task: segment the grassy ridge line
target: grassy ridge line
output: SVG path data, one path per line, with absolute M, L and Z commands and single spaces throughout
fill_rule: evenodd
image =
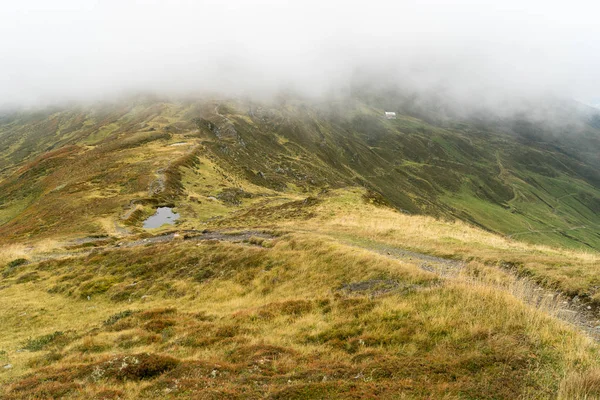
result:
M 316 218 L 301 221 L 283 222 L 282 226 L 296 227 L 311 232 L 321 232 L 340 239 L 349 238 L 355 241 L 370 241 L 442 257 L 467 261 L 476 260 L 486 264 L 512 269 L 518 273 L 528 276 L 544 286 L 558 289 L 569 296 L 578 296 L 583 297 L 597 305 L 600 298 L 598 291 L 600 283 L 600 257 L 596 251 L 579 251 L 525 243 L 490 233 L 473 227 L 461 222 L 448 222 L 424 216 L 413 216 L 399 213 L 384 207 L 375 207 L 365 204 L 360 199 L 363 192 L 350 190 L 336 193 L 324 198 L 323 203 L 314 207 Z
M 348 247 L 323 236 L 294 232 L 280 238 L 246 244 L 180 242 L 125 250 L 114 250 L 93 255 L 30 265 L 3 280 L 2 319 L 9 322 L 0 335 L 0 345 L 15 368 L 0 378 L 11 383 L 5 386 L 6 398 L 41 397 L 58 394 L 71 398 L 88 398 L 108 393 L 125 398 L 161 398 L 208 395 L 253 398 L 268 396 L 274 398 L 356 398 L 357 393 L 366 398 L 393 398 L 401 393 L 407 398 L 550 398 L 597 393 L 598 386 L 582 387 L 581 382 L 594 382 L 598 348 L 592 342 L 542 312 L 523 305 L 516 297 L 483 282 L 494 277 L 484 270 L 479 279 L 465 276 L 441 281 L 408 260 L 390 260 L 372 252 Z M 113 370 L 111 362 L 130 363 L 133 358 L 142 365 L 136 369 Z M 71 317 L 84 310 L 75 327 Z M 37 350 L 16 353 L 21 346 Z M 131 303 L 118 294 L 127 291 Z
M 46 238 L 65 236 L 106 234 L 102 220 L 106 218 L 118 220 L 123 208 L 133 200 L 148 198 L 147 191 L 152 181 L 156 165 L 167 165 L 169 161 L 182 157 L 182 162 L 187 161 L 184 149 L 168 145 L 161 136 L 154 141 L 131 148 L 126 147 L 118 151 L 81 150 L 74 159 L 64 157 L 60 160 L 61 164 L 53 168 L 42 167 L 42 172 L 37 179 L 33 180 L 23 176 L 16 177 L 4 184 L 5 190 L 1 195 L 10 212 L 12 204 L 17 208 L 25 199 L 30 201 L 20 213 L 13 213 L 7 216 L 8 222 L 2 225 L 0 229 L 3 233 L 3 240 L 15 242 L 17 237 L 21 240 L 31 237 Z M 172 197 L 178 189 L 176 179 L 177 171 L 170 168 L 167 172 L 167 191 L 163 194 L 164 200 L 157 196 L 157 201 L 172 201 Z M 32 196 L 24 199 L 22 194 L 30 192 Z M 34 168 L 41 162 L 37 160 L 33 162 Z M 178 162 L 174 162 L 173 166 L 179 166 Z
M 260 104 L 238 100 L 167 103 L 147 99 L 133 104 L 87 110 L 71 110 L 28 117 L 24 115 L 0 125 L 0 138 L 11 146 L 2 155 L 12 167 L 19 161 L 67 146 L 76 146 L 87 150 L 76 165 L 77 175 L 67 183 L 64 172 L 73 166 L 63 157 L 66 165 L 37 163 L 38 184 L 25 187 L 31 180 L 7 175 L 0 185 L 0 222 L 22 218 L 18 223 L 34 235 L 44 234 L 44 229 L 58 233 L 61 227 L 53 210 L 59 210 L 77 224 L 80 231 L 98 235 L 103 228 L 85 216 L 80 222 L 76 212 L 56 206 L 59 199 L 65 206 L 76 202 L 69 194 L 96 198 L 92 208 L 104 217 L 115 213 L 142 191 L 158 168 L 151 161 L 170 157 L 162 146 L 182 142 L 202 142 L 204 155 L 230 179 L 220 182 L 230 189 L 250 185 L 281 194 L 316 193 L 323 189 L 359 185 L 380 192 L 395 207 L 415 213 L 457 218 L 502 234 L 514 234 L 534 243 L 562 246 L 598 248 L 599 238 L 595 232 L 600 223 L 597 169 L 570 148 L 594 149 L 594 129 L 586 136 L 576 136 L 568 143 L 541 141 L 527 141 L 508 126 L 473 126 L 467 123 L 445 124 L 422 120 L 400 113 L 397 120 L 382 120 L 380 108 L 357 100 L 339 104 L 317 105 L 293 100 L 280 104 Z M 201 208 L 183 198 L 181 206 L 193 210 L 192 217 L 202 221 Z M 212 217 L 227 215 L 231 206 L 207 207 Z M 54 206 L 47 209 L 35 201 L 40 196 L 47 197 Z M 13 225 L 1 235 L 26 234 Z M 41 220 L 46 227 L 38 228 L 31 221 Z
M 515 270 L 519 274 L 527 275 L 544 286 L 557 289 L 569 296 L 581 296 L 597 305 L 600 267 L 599 255 L 595 252 L 576 251 L 539 245 L 531 245 L 515 240 L 491 234 L 459 222 L 446 222 L 427 217 L 409 216 L 386 209 L 365 204 L 360 190 L 343 190 L 320 196 L 321 203 L 307 204 L 302 200 L 294 201 L 280 199 L 271 206 L 265 205 L 259 197 L 229 218 L 214 221 L 207 226 L 237 226 L 244 227 L 268 224 L 285 226 L 295 229 L 301 228 L 306 231 L 326 233 L 340 239 L 346 238 L 365 239 L 420 252 L 468 261 L 473 259 L 485 263 Z M 18 257 L 28 257 L 28 244 L 12 244 L 5 248 L 13 253 L 4 257 L 4 263 Z M 200 204 L 195 203 L 189 210 L 182 209 L 184 213 L 206 213 L 216 206 L 212 200 Z M 189 194 L 206 198 L 213 192 L 200 190 L 200 186 Z M 181 228 L 193 228 L 196 224 L 191 217 L 188 222 L 182 223 Z M 192 187 L 191 180 L 186 182 L 186 186 Z M 291 218 L 293 222 L 285 222 Z M 211 171 L 207 176 L 213 176 Z M 309 217 L 313 219 L 302 220 Z
M 569 296 L 579 296 L 598 304 L 598 279 L 600 268 L 599 256 L 596 252 L 576 251 L 539 245 L 531 245 L 515 240 L 491 234 L 459 222 L 445 222 L 428 217 L 408 216 L 388 209 L 365 204 L 360 190 L 342 190 L 321 196 L 322 202 L 311 205 L 301 200 L 269 206 L 257 202 L 242 209 L 232 217 L 212 222 L 216 227 L 237 226 L 244 227 L 268 224 L 285 226 L 295 229 L 301 228 L 306 231 L 326 233 L 340 239 L 349 238 L 356 240 L 364 239 L 398 247 L 439 256 L 465 260 L 478 260 L 486 264 L 512 269 L 519 273 L 530 277 L 544 286 L 557 289 Z M 18 257 L 28 257 L 30 244 L 13 244 L 6 247 L 7 251 L 12 249 L 12 255 L 4 256 L 4 263 Z M 194 207 L 185 213 L 200 212 L 205 213 L 214 206 L 212 201 Z M 195 224 L 192 219 L 181 224 L 181 228 L 192 228 Z M 211 192 L 193 192 L 195 196 L 209 196 Z M 57 242 L 47 241 L 55 246 Z M 291 217 L 293 222 L 286 222 Z M 308 217 L 313 219 L 302 220 Z

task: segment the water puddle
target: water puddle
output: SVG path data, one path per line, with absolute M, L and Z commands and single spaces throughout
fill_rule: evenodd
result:
M 156 209 L 156 213 L 145 220 L 143 224 L 143 228 L 157 228 L 165 224 L 173 225 L 177 219 L 179 219 L 180 215 L 172 211 L 172 208 L 168 207 L 160 207 Z

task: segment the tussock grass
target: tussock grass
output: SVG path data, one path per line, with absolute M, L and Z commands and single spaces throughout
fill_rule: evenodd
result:
M 40 280 L 18 284 L 18 275 L 5 279 L 0 315 L 9 327 L 0 333 L 0 345 L 16 368 L 2 374 L 6 398 L 51 397 L 85 398 L 114 395 L 124 398 L 168 398 L 180 396 L 223 396 L 253 398 L 351 398 L 361 397 L 397 398 L 519 398 L 540 399 L 593 393 L 598 348 L 591 340 L 549 316 L 550 304 L 535 309 L 523 303 L 529 289 L 518 279 L 511 280 L 501 271 L 474 261 L 463 273 L 444 280 L 419 268 L 418 260 L 397 260 L 366 250 L 343 244 L 326 235 L 291 232 L 275 239 L 268 249 L 248 243 L 199 243 L 187 241 L 129 249 L 117 249 L 89 255 L 25 265 L 19 274 L 39 273 Z M 44 345 L 37 351 L 16 352 L 23 345 L 23 334 Z M 104 286 L 89 299 L 81 296 L 89 283 L 102 281 Z M 115 362 L 129 365 L 124 369 L 114 369 Z M 127 299 L 114 295 L 128 290 Z M 80 315 L 74 325 L 72 315 Z
M 587 224 L 596 220 L 593 186 L 548 167 L 534 169 L 528 161 L 535 154 L 499 141 L 496 155 L 478 151 L 489 139 L 458 127 L 451 131 L 408 117 L 382 122 L 376 109 L 363 103 L 333 118 L 292 103 L 247 113 L 248 106 L 239 102 L 163 103 L 143 101 L 134 106 L 114 106 L 95 112 L 64 112 L 32 118 L 25 115 L 0 129 L 10 147 L 0 158 L 4 171 L 1 182 L 0 239 L 0 398 L 46 398 L 364 398 L 591 399 L 600 396 L 598 346 L 572 326 L 553 318 L 561 308 L 554 298 L 541 297 L 530 279 L 591 302 L 600 301 L 599 254 L 520 242 L 457 222 L 399 213 L 385 206 L 391 204 L 410 212 L 444 216 L 460 214 L 465 218 L 520 238 L 570 245 L 598 244 L 592 229 L 570 229 L 571 219 Z M 244 243 L 184 240 L 126 248 L 111 247 L 117 237 L 126 242 L 129 235 L 151 236 L 140 228 L 141 220 L 162 203 L 175 204 L 181 216 L 177 229 L 269 229 L 280 234 L 270 239 L 250 235 Z M 393 257 L 403 249 L 461 260 L 466 266 L 441 276 L 423 269 L 425 261 L 417 256 Z M 69 132 L 68 145 L 45 153 L 46 148 L 64 139 L 61 132 Z M 76 243 L 75 238 L 109 235 L 105 241 Z M 357 183 L 372 190 L 340 189 Z M 559 228 L 573 235 L 561 236 Z
M 0 247 L 0 272 L 4 267 L 8 267 L 10 263 L 21 258 L 28 261 L 34 261 L 49 254 L 64 250 L 64 246 L 61 241 L 54 239 L 44 239 L 30 242 L 31 243 L 16 243 L 2 244 Z
M 332 191 L 312 201 L 294 200 L 238 214 L 238 231 L 262 219 L 281 234 L 269 240 L 252 236 L 244 243 L 180 241 L 128 248 L 100 249 L 69 257 L 36 262 L 41 255 L 62 249 L 59 241 L 36 242 L 33 249 L 24 245 L 4 246 L 1 253 L 6 265 L 20 258 L 30 259 L 1 277 L 0 317 L 7 324 L 0 334 L 0 350 L 13 368 L 0 373 L 5 398 L 68 397 L 167 398 L 181 396 L 304 398 L 500 398 L 512 399 L 593 398 L 597 395 L 598 346 L 582 333 L 552 317 L 561 308 L 553 299 L 540 299 L 530 282 L 507 272 L 507 268 L 572 293 L 586 293 L 599 258 L 596 254 L 521 243 L 459 223 L 401 214 L 372 201 L 364 202 L 361 190 Z M 420 268 L 423 261 L 409 257 L 392 259 L 385 250 L 401 248 L 467 261 L 463 270 L 443 278 Z M 124 369 L 115 369 L 115 363 L 128 364 Z M 572 271 L 590 269 L 579 277 Z
M 583 251 L 525 243 L 478 229 L 462 222 L 441 220 L 430 217 L 403 214 L 385 207 L 378 207 L 359 201 L 362 191 L 345 190 L 332 193 L 318 208 L 317 217 L 309 220 L 290 222 L 285 226 L 292 226 L 329 235 L 345 242 L 381 248 L 388 246 L 417 251 L 439 256 L 462 260 L 477 260 L 486 264 L 511 269 L 520 274 L 528 276 L 540 283 L 554 287 L 571 296 L 578 295 L 596 303 L 600 297 L 597 291 L 600 286 L 600 254 L 592 251 Z
M 562 380 L 558 396 L 558 400 L 593 400 L 600 399 L 600 371 L 597 369 L 593 369 L 589 371 L 581 373 L 574 373 L 570 374 Z
M 11 244 L 3 246 L 0 250 L 0 265 L 6 265 L 10 262 L 16 259 L 20 259 L 25 258 L 28 256 L 27 246 L 20 244 Z

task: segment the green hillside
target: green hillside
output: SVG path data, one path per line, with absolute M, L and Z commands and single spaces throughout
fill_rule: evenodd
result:
M 364 93 L 350 100 L 319 102 L 282 97 L 272 102 L 224 99 L 168 101 L 156 98 L 140 98 L 116 104 L 4 114 L 0 123 L 0 398 L 13 399 L 266 399 L 600 399 L 600 211 L 600 127 L 585 109 L 556 109 L 555 117 L 568 115 L 563 123 L 533 121 L 523 117 L 462 116 L 414 105 L 409 98 Z M 144 229 L 144 222 L 160 207 L 169 207 L 180 216 L 175 223 Z M 397 111 L 397 119 L 384 119 L 384 111 Z
M 471 119 L 432 122 L 435 118 L 402 114 L 403 103 L 396 104 L 399 114 L 396 120 L 385 120 L 377 101 L 351 100 L 318 104 L 297 100 L 282 100 L 274 104 L 234 101 L 194 101 L 171 103 L 153 99 L 125 105 L 5 115 L 0 121 L 2 183 L 1 188 L 0 233 L 4 236 L 61 231 L 61 219 L 69 219 L 69 233 L 102 234 L 106 227 L 98 226 L 96 217 L 118 220 L 132 200 L 142 203 L 173 201 L 184 210 L 184 221 L 191 222 L 226 214 L 236 208 L 224 201 L 200 207 L 189 198 L 216 197 L 225 190 L 248 190 L 247 203 L 254 194 L 271 198 L 317 192 L 329 188 L 360 186 L 381 194 L 393 207 L 407 213 L 459 219 L 497 233 L 534 243 L 593 249 L 600 247 L 600 162 L 597 156 L 600 145 L 600 131 L 592 122 L 574 127 L 568 132 L 552 131 L 523 120 L 483 121 Z M 162 173 L 169 184 L 165 192 L 150 194 L 147 189 Z M 209 189 L 204 183 L 199 193 L 191 193 L 202 179 L 215 180 Z M 184 172 L 177 165 L 188 166 Z M 182 178 L 192 185 L 182 185 Z

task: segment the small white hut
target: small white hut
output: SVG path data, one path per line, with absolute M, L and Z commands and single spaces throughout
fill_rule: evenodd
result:
M 396 119 L 396 113 L 394 112 L 390 112 L 386 111 L 385 114 L 385 118 L 388 119 Z

